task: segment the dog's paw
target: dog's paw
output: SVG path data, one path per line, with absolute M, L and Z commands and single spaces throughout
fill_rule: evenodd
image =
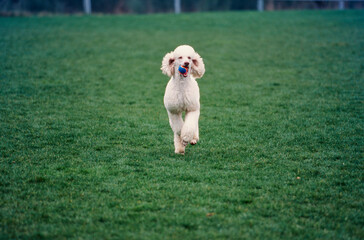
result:
M 186 134 L 182 136 L 181 135 L 182 143 L 185 147 L 186 146 L 194 140 L 192 135 L 188 135 Z
M 182 142 L 183 146 L 187 146 L 189 142 L 189 141 L 182 140 Z
M 180 150 L 175 150 L 176 155 L 177 154 L 184 155 L 185 154 L 185 150 L 184 150 L 178 149 Z
M 190 142 L 191 145 L 194 145 L 198 142 L 196 141 L 198 140 L 194 139 L 191 141 Z
M 175 153 L 178 154 L 184 155 L 185 151 L 185 146 L 181 145 L 177 146 L 175 148 Z

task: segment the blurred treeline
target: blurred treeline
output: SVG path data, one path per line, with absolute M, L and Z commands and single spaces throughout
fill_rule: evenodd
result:
M 0 12 L 5 13 L 78 13 L 83 12 L 83 0 L 0 0 Z M 174 12 L 174 0 L 91 0 L 93 13 L 110 13 L 114 14 L 133 13 L 149 13 Z M 253 10 L 257 9 L 257 0 L 181 0 L 182 12 L 215 11 L 244 10 Z M 284 1 L 264 0 L 266 10 L 293 9 L 334 9 L 338 7 L 338 2 L 328 1 Z M 345 8 L 364 8 L 364 2 L 345 2 Z
M 174 0 L 91 0 L 92 12 L 97 13 L 114 13 L 118 14 L 123 13 L 149 13 L 170 12 L 174 12 Z M 75 13 L 83 11 L 83 0 L 0 0 L 0 11 L 5 12 L 24 12 L 37 13 L 41 12 L 60 13 Z M 233 10 L 256 9 L 256 0 L 181 0 L 182 11 L 186 12 L 209 11 L 222 11 Z

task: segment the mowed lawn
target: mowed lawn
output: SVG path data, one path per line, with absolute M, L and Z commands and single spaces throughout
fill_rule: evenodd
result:
M 364 114 L 364 11 L 289 11 L 284 12 L 237 12 L 170 15 L 116 16 L 68 16 L 0 18 L 0 239 L 364 239 L 364 186 L 363 182 Z M 190 44 L 204 59 L 207 74 L 199 81 L 201 96 L 200 141 L 196 146 L 188 146 L 185 156 L 174 155 L 173 136 L 163 104 L 163 95 L 168 79 L 159 70 L 163 56 L 180 44 Z

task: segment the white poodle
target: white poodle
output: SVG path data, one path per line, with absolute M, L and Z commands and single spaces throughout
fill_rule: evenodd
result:
M 169 122 L 174 134 L 174 139 L 175 153 L 184 154 L 186 145 L 189 143 L 192 145 L 196 144 L 199 139 L 198 122 L 200 111 L 200 98 L 198 85 L 195 79 L 202 77 L 205 71 L 205 67 L 202 58 L 194 50 L 191 46 L 183 45 L 178 47 L 172 52 L 166 54 L 163 59 L 161 68 L 162 72 L 171 78 L 166 88 L 164 98 L 164 104 L 169 116 Z M 186 112 L 184 122 L 182 118 L 182 112 Z

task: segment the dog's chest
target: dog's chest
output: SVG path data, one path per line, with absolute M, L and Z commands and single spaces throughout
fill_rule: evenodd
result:
M 167 86 L 164 98 L 164 103 L 167 110 L 171 112 L 178 113 L 184 111 L 194 111 L 199 109 L 199 90 L 198 86 L 196 82 L 186 82 L 178 84 L 174 83 L 175 82 L 170 82 Z

